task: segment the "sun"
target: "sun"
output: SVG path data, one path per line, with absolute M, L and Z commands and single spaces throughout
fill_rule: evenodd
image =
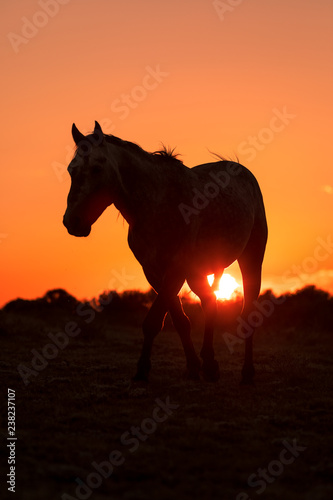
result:
M 236 289 L 240 286 L 237 282 L 234 277 L 229 274 L 223 274 L 221 280 L 220 278 L 219 286 L 218 290 L 214 291 L 215 294 L 218 300 L 229 300 Z M 212 275 L 207 276 L 208 282 L 211 287 L 214 280 L 214 274 L 210 274 Z

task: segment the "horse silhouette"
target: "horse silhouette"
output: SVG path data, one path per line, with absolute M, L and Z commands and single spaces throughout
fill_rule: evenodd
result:
M 95 122 L 94 133 L 84 136 L 73 123 L 72 133 L 77 149 L 73 159 L 67 168 L 72 180 L 63 222 L 70 234 L 79 237 L 89 235 L 92 225 L 107 207 L 113 203 L 129 224 L 128 241 L 129 246 L 142 267 L 148 281 L 157 293 L 156 297 L 143 324 L 143 346 L 137 367 L 136 380 L 147 380 L 151 365 L 150 359 L 154 338 L 163 327 L 164 319 L 168 311 L 181 340 L 186 357 L 188 377 L 198 380 L 201 370 L 206 379 L 213 381 L 219 379 L 219 366 L 214 358 L 213 335 L 217 312 L 216 298 L 212 287 L 208 284 L 207 275 L 214 274 L 216 280 L 220 279 L 225 268 L 237 259 L 242 274 L 244 295 L 241 317 L 245 322 L 254 308 L 254 302 L 260 293 L 262 264 L 267 240 L 267 226 L 264 205 L 259 185 L 251 172 L 239 163 L 222 160 L 189 168 L 166 149 L 152 153 L 145 152 L 140 146 L 113 136 L 104 134 L 99 124 Z M 191 339 L 189 318 L 185 315 L 178 293 L 186 280 L 193 292 L 199 297 L 205 316 L 205 327 L 203 345 L 201 351 L 202 364 L 196 353 Z M 252 344 L 254 329 L 248 325 L 245 341 L 245 354 L 242 372 L 242 383 L 252 384 L 254 375 Z

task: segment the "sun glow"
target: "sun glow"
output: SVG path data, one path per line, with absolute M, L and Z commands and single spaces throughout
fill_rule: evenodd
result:
M 236 289 L 241 286 L 237 282 L 234 277 L 229 274 L 224 274 L 220 280 L 218 290 L 213 291 L 219 300 L 229 300 Z M 212 274 L 207 276 L 208 282 L 211 287 L 214 282 L 214 274 Z

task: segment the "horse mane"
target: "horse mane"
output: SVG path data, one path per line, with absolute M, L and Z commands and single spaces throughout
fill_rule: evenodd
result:
M 121 147 L 129 149 L 138 154 L 144 155 L 148 158 L 154 161 L 162 159 L 170 163 L 179 164 L 183 164 L 183 162 L 178 159 L 178 154 L 174 152 L 175 148 L 171 149 L 162 144 L 162 149 L 152 152 L 147 152 L 137 144 L 129 141 L 125 141 L 113 135 L 109 135 L 105 134 L 104 136 L 107 142 L 114 144 Z
M 162 144 L 162 149 L 160 150 L 158 150 L 150 154 L 154 156 L 161 157 L 166 158 L 164 159 L 175 161 L 180 163 L 183 164 L 183 162 L 178 158 L 179 154 L 178 153 L 174 153 L 175 149 L 175 148 L 169 148 Z
M 222 161 L 229 161 L 236 162 L 233 159 L 229 157 L 229 158 L 222 155 L 218 153 L 212 151 L 208 149 L 209 153 L 216 158 Z M 236 153 L 235 156 L 237 163 L 239 163 L 239 159 Z

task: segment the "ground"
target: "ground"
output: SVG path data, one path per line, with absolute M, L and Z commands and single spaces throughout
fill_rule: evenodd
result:
M 32 348 L 40 352 L 50 340 L 47 333 L 58 331 L 53 327 L 47 328 L 47 320 L 15 319 L 15 327 L 2 330 L 1 382 L 5 393 L 1 411 L 3 435 L 1 454 L 3 469 L 1 490 L 2 498 L 17 498 L 21 500 L 46 500 L 75 498 L 144 500 L 157 499 L 243 500 L 265 498 L 272 500 L 328 500 L 333 498 L 332 417 L 333 388 L 332 341 L 330 334 L 314 330 L 305 333 L 294 328 L 278 332 L 261 329 L 255 340 L 256 386 L 239 385 L 244 346 L 239 344 L 232 355 L 226 346 L 221 328 L 216 335 L 216 357 L 220 364 L 222 378 L 216 383 L 184 379 L 185 363 L 180 340 L 170 325 L 156 338 L 153 354 L 151 378 L 148 384 L 131 382 L 142 342 L 139 326 L 93 322 L 71 339 L 65 347 L 25 384 L 17 369 L 19 363 L 31 368 Z M 15 390 L 16 415 L 16 496 L 8 492 L 3 478 L 8 472 L 6 440 L 7 436 L 7 387 Z M 199 327 L 194 326 L 193 338 L 198 352 L 202 343 Z M 64 325 L 70 318 L 58 318 Z M 113 459 L 113 469 L 106 463 Z M 93 464 L 102 468 L 99 474 Z M 139 430 L 141 437 L 132 437 Z

